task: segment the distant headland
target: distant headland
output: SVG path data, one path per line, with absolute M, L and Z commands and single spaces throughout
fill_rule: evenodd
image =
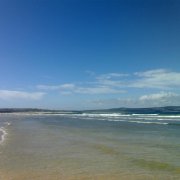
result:
M 139 108 L 128 108 L 124 107 L 118 108 L 102 109 L 94 110 L 77 110 L 79 111 L 73 110 L 53 110 L 47 109 L 29 108 L 0 108 L 0 113 L 45 113 L 49 114 L 74 113 L 87 113 L 85 112 L 92 113 L 115 113 L 132 114 L 180 114 L 180 106 L 167 106 L 163 107 L 157 107 Z

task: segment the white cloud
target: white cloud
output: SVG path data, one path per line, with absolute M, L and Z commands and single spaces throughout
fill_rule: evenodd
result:
M 108 80 L 106 79 L 112 79 L 117 78 L 130 76 L 128 74 L 120 73 L 106 73 L 108 74 L 103 74 L 97 77 L 95 77 L 99 80 L 106 80 L 104 79 Z
M 126 91 L 115 89 L 116 88 L 112 88 L 104 86 L 99 86 L 95 87 L 79 87 L 74 90 L 75 93 L 86 94 L 114 94 L 123 93 Z
M 75 85 L 71 83 L 66 83 L 68 84 L 64 84 L 60 85 L 59 89 L 64 89 L 71 90 L 75 88 Z
M 30 92 L 20 91 L 4 90 L 0 90 L 0 99 L 7 100 L 18 99 L 33 100 L 38 100 L 42 98 L 45 94 L 46 93 L 40 92 Z
M 175 93 L 171 92 L 159 92 L 161 93 L 156 93 L 148 95 L 144 95 L 139 98 L 139 100 L 144 101 L 150 101 L 153 100 L 151 101 L 160 100 L 164 100 L 168 98 L 172 98 L 180 96 L 179 95 Z
M 134 73 L 136 75 L 142 77 L 151 77 L 155 75 L 159 75 L 169 72 L 167 70 L 163 69 L 153 69 L 155 70 L 150 70 L 142 72 L 138 72 Z
M 180 73 L 178 72 L 169 71 L 164 69 L 153 69 L 155 70 L 151 70 L 142 72 L 137 72 L 132 74 L 116 73 L 112 73 L 102 74 L 98 76 L 93 76 L 94 80 L 93 82 L 81 82 L 81 85 L 73 83 L 68 83 L 56 85 L 38 85 L 37 88 L 43 90 L 49 91 L 51 90 L 58 91 L 62 94 L 71 94 L 75 93 L 84 94 L 116 94 L 120 93 L 127 92 L 128 89 L 149 89 L 170 90 L 174 90 L 178 88 L 180 88 Z
M 150 94 L 141 96 L 140 98 L 139 96 L 139 104 L 141 104 L 143 106 L 161 106 L 176 105 L 180 105 L 180 95 L 172 92 L 160 92 L 158 93 Z
M 57 85 L 38 85 L 37 88 L 43 90 L 48 90 L 46 91 L 51 90 L 55 90 L 68 89 L 72 89 L 76 86 L 72 83 L 65 83 L 67 84 Z
M 152 107 L 171 106 L 176 106 L 180 105 L 180 94 L 178 94 L 171 92 L 159 92 L 157 93 L 144 95 L 137 98 L 123 98 L 105 99 L 99 99 L 91 101 L 92 104 L 98 108 L 108 108 L 117 107 L 115 108 L 122 107 Z
M 124 83 L 127 81 L 125 81 L 128 76 L 129 76 L 128 74 L 118 73 L 109 73 L 107 74 L 103 74 L 99 76 L 96 77 L 96 81 L 97 79 L 96 83 L 100 85 L 115 87 L 120 87 L 118 88 L 124 87 Z
M 143 72 L 139 72 L 135 73 L 136 78 L 135 81 L 130 84 L 131 87 L 140 88 L 148 88 L 165 89 L 170 89 L 180 87 L 180 73 L 178 72 L 166 71 L 168 70 L 162 69 L 155 69 L 157 70 L 152 70 Z
M 59 91 L 61 94 L 66 95 L 75 93 L 82 94 L 111 94 L 124 93 L 125 91 L 118 88 L 115 87 L 117 86 L 113 86 L 109 83 L 111 82 L 104 84 L 99 82 L 97 83 L 90 83 L 90 85 L 89 86 L 85 85 L 86 84 L 80 86 L 78 85 L 72 84 L 74 83 L 69 83 L 57 85 L 38 85 L 37 88 L 39 89 L 48 91 L 51 90 Z
M 97 79 L 96 83 L 100 85 L 104 85 L 110 87 L 115 87 L 120 89 L 127 88 L 142 88 L 147 89 L 145 88 L 158 89 L 171 89 L 180 87 L 180 72 L 169 71 L 165 69 L 153 69 L 155 70 L 150 70 L 142 72 L 137 72 L 133 74 L 129 75 L 131 74 L 115 73 L 103 74 L 95 78 Z
M 57 90 L 61 87 L 58 85 L 37 85 L 37 88 L 41 90 Z
M 77 86 L 73 84 L 63 84 L 61 85 L 54 86 L 44 85 L 40 85 L 36 86 L 40 89 L 45 90 L 57 90 L 62 94 L 66 95 L 74 93 L 83 94 L 112 94 L 123 93 L 126 91 L 118 89 L 117 89 L 113 87 L 105 86 L 98 86 L 100 85 L 95 86 L 91 86 L 87 87 L 83 86 Z

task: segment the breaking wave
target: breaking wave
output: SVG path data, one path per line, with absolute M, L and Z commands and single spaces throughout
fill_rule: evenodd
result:
M 3 143 L 5 140 L 8 133 L 7 130 L 7 126 L 11 125 L 11 123 L 7 122 L 6 121 L 3 125 L 5 126 L 0 127 L 0 144 L 4 144 Z
M 67 116 L 73 118 L 79 118 L 87 120 L 101 120 L 106 121 L 125 122 L 143 124 L 153 124 L 160 125 L 179 124 L 180 126 L 180 116 L 178 115 L 167 115 L 149 114 L 130 114 L 112 113 L 83 113 L 81 114 L 63 114 L 63 116 Z

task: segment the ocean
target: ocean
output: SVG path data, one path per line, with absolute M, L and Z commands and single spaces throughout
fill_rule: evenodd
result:
M 45 114 L 41 113 L 37 114 L 19 113 L 0 114 L 0 180 L 84 180 L 88 179 L 97 180 L 176 180 L 180 180 L 180 115 L 140 114 L 124 114 L 118 113 L 104 112 L 102 113 L 63 114 Z

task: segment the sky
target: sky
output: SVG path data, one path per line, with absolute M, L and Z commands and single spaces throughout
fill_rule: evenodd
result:
M 159 106 L 180 105 L 180 0 L 174 0 L 70 0 L 0 0 L 0 108 L 15 107 L 27 108 L 72 109 L 95 109 L 121 107 L 146 107 Z

